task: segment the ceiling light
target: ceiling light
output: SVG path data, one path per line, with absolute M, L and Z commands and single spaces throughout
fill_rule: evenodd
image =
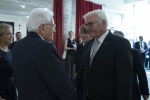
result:
M 25 5 L 19 5 L 23 8 L 25 8 Z
M 46 8 L 43 10 L 47 11 L 49 9 Z

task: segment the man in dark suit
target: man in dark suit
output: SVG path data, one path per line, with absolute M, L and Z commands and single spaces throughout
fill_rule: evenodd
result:
M 133 81 L 132 74 L 133 76 L 132 69 L 132 53 L 131 49 L 130 44 L 126 39 L 113 35 L 110 31 L 107 30 L 108 22 L 105 13 L 101 10 L 94 10 L 84 15 L 85 22 L 85 26 L 91 38 L 94 38 L 85 44 L 83 54 L 82 53 L 81 65 L 77 75 L 74 81 L 74 83 L 76 87 L 77 88 L 83 85 L 83 100 L 131 100 L 132 92 L 132 79 Z M 93 56 L 95 51 L 97 51 L 96 52 L 95 56 Z
M 143 65 L 145 64 L 145 59 L 146 53 L 148 50 L 148 48 L 146 42 L 143 41 L 143 36 L 139 36 L 139 40 L 141 40 L 136 42 L 135 41 L 134 48 L 140 51 L 142 59 Z
M 76 100 L 76 97 L 75 88 L 69 79 L 69 78 L 65 72 L 64 67 L 61 62 L 61 60 L 59 56 L 53 43 L 49 42 L 53 40 L 53 35 L 56 31 L 55 30 L 55 26 L 53 18 L 53 12 L 49 10 L 45 11 L 44 8 L 36 8 L 30 13 L 29 18 L 27 22 L 27 26 L 29 31 L 28 35 L 24 38 L 16 43 L 13 50 L 13 58 L 12 60 L 14 73 L 16 81 L 16 83 L 18 91 L 18 99 L 21 100 Z
M 144 100 L 148 100 L 149 96 L 149 92 L 148 85 L 147 77 L 145 72 L 141 58 L 141 56 L 139 52 L 140 51 L 135 50 L 137 49 L 132 49 L 133 59 L 133 78 L 132 93 L 132 100 L 141 100 L 141 94 Z M 115 31 L 113 34 L 124 38 L 124 34 L 120 31 Z

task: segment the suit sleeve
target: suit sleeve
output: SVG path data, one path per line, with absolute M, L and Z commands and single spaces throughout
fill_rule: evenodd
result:
M 61 62 L 60 59 L 59 55 L 58 55 L 56 50 L 50 42 L 48 45 L 44 46 L 43 47 L 39 52 L 38 58 L 40 63 L 39 62 L 38 68 L 39 72 L 40 72 L 43 78 L 47 84 L 51 92 L 55 95 L 61 100 L 76 100 L 75 88 L 71 82 L 71 81 L 67 75 L 64 69 L 64 67 Z
M 134 45 L 134 49 L 138 49 L 136 50 L 140 51 L 140 49 L 138 45 L 139 45 L 139 42 L 135 42 Z
M 137 42 L 135 42 L 134 45 L 134 49 L 137 49 Z
M 83 76 L 84 70 L 82 66 L 82 58 L 81 61 L 79 69 L 75 78 L 73 82 L 76 88 L 79 89 L 77 88 L 82 88 L 83 86 Z
M 82 53 L 81 58 L 80 64 L 78 61 L 78 66 L 79 68 L 77 72 L 77 74 L 73 82 L 74 82 L 75 87 L 78 89 L 78 88 L 82 88 L 83 86 L 83 75 L 84 71 L 83 64 L 83 53 Z M 82 51 L 81 51 L 79 52 L 84 52 Z M 83 48 L 83 50 L 84 50 L 84 49 Z M 78 57 L 78 59 L 79 59 L 79 58 Z
M 150 58 L 150 48 L 148 48 L 148 54 Z
M 82 53 L 82 44 L 78 44 L 77 46 L 76 55 L 76 68 L 75 72 L 77 73 L 79 69 L 82 55 L 81 51 Z
M 141 60 L 139 52 L 135 50 L 133 57 L 135 58 L 133 58 L 134 60 L 134 66 L 138 76 L 139 81 L 140 91 L 142 95 L 149 95 L 148 83 L 146 73 L 144 69 L 144 67 Z
M 75 72 L 76 74 L 79 68 L 78 59 L 78 55 L 79 45 L 77 45 L 77 51 L 76 49 L 74 57 L 75 61 Z
M 148 51 L 148 47 L 146 43 L 147 42 L 144 42 L 145 48 L 144 49 L 146 53 Z
M 121 43 L 118 47 L 116 53 L 117 51 L 115 59 L 116 63 L 116 100 L 131 100 L 132 94 L 132 89 L 133 73 L 133 62 L 131 49 L 130 44 L 127 40 L 125 40 L 127 41 L 123 40 L 119 42 Z

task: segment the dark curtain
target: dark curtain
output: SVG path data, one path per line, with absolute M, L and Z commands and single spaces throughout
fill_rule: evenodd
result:
M 63 30 L 62 32 L 63 26 L 63 10 L 62 12 L 63 8 L 63 1 L 61 0 L 54 0 L 53 3 L 53 9 L 54 15 L 54 19 L 56 26 L 56 33 L 54 35 L 54 41 L 53 41 L 56 46 L 56 47 L 58 51 L 59 56 L 62 58 L 61 55 L 62 57 L 62 47 L 63 49 L 62 45 L 63 41 L 62 43 L 63 39 L 63 36 L 62 38 L 63 34 Z
M 89 6 L 89 11 L 95 10 L 98 9 L 102 9 L 102 5 L 95 4 L 91 2 L 88 2 Z M 87 1 L 86 0 L 86 2 L 87 2 Z
M 76 39 L 77 41 L 80 35 L 79 31 L 79 27 L 83 24 L 84 24 L 83 14 L 84 16 L 87 12 L 98 9 L 102 9 L 102 5 L 95 4 L 91 2 L 83 0 L 76 0 Z

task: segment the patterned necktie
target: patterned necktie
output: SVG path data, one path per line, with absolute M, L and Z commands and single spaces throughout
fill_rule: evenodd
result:
M 90 58 L 90 66 L 91 64 L 93 59 L 98 49 L 98 48 L 100 41 L 99 40 L 95 40 L 92 46 L 92 52 Z

